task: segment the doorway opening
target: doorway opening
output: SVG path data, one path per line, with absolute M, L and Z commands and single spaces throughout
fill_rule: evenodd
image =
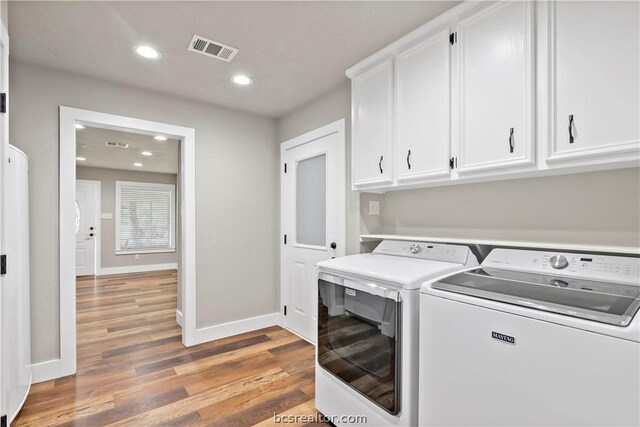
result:
M 195 344 L 196 322 L 195 293 L 195 129 L 180 126 L 60 106 L 59 232 L 60 244 L 60 359 L 46 364 L 46 369 L 38 370 L 38 365 L 34 366 L 34 381 L 41 381 L 73 374 L 77 366 L 77 335 L 76 290 L 76 275 L 88 274 L 125 274 L 129 271 L 149 269 L 149 265 L 164 267 L 177 266 L 177 298 L 181 305 L 176 313 L 176 321 L 182 325 L 181 341 L 186 347 Z M 77 173 L 76 166 L 82 164 L 78 169 L 93 165 L 89 158 L 100 159 L 99 150 L 121 150 L 120 161 L 127 163 L 134 172 L 154 163 L 143 158 L 154 157 L 154 152 L 130 141 L 136 153 L 125 155 L 122 146 L 108 144 L 123 138 L 105 137 L 125 133 L 134 138 L 140 138 L 151 144 L 159 159 L 164 156 L 166 161 L 170 156 L 162 151 L 159 144 L 173 141 L 177 159 L 174 183 L 154 183 L 147 179 L 113 179 L 113 208 L 105 209 L 105 180 L 99 179 L 96 170 L 93 176 L 85 170 Z M 78 135 L 80 129 L 102 141 L 91 146 Z M 114 246 L 105 254 L 105 242 L 107 235 Z M 171 260 L 172 255 L 175 262 L 157 262 L 158 259 Z M 131 207 L 135 210 L 137 205 L 140 211 L 132 216 Z M 82 203 L 88 215 L 82 216 Z M 87 257 L 78 260 L 79 251 Z M 154 264 L 144 263 L 153 257 Z M 131 265 L 126 264 L 125 259 L 130 259 Z M 142 152 L 151 152 L 151 157 Z M 159 171 L 147 170 L 152 174 Z
M 177 270 L 180 242 L 177 224 L 179 205 L 177 190 L 179 179 L 179 140 L 162 135 L 151 135 L 105 129 L 77 124 L 76 135 L 76 201 L 75 205 L 76 259 L 76 276 L 97 276 L 167 270 Z

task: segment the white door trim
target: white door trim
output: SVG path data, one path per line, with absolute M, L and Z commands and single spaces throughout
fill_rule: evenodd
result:
M 340 142 L 340 148 L 338 156 L 338 163 L 340 164 L 338 180 L 346 184 L 339 188 L 338 203 L 338 212 L 340 212 L 338 219 L 338 235 L 341 236 L 346 245 L 346 185 L 348 184 L 346 180 L 346 148 L 345 119 L 341 119 L 304 134 L 281 143 L 280 157 L 282 158 L 285 152 L 292 149 L 319 139 L 332 134 L 337 134 Z M 279 325 L 284 327 L 286 323 L 284 317 L 283 308 L 285 304 L 285 273 L 284 269 L 285 255 L 285 247 L 281 231 L 280 236 L 280 285 L 279 289 L 280 295 L 280 318 Z M 283 195 L 285 190 L 283 181 L 281 179 L 280 186 L 280 231 L 286 228 L 284 213 L 286 208 Z M 283 167 L 281 160 L 281 167 Z
M 181 185 L 180 192 L 181 262 L 180 277 L 182 285 L 183 320 L 182 339 L 185 346 L 195 345 L 196 341 L 196 277 L 195 182 L 195 129 L 139 119 L 61 106 L 59 112 L 60 130 L 59 179 L 59 271 L 60 358 L 52 361 L 34 366 L 34 383 L 76 373 L 76 350 L 75 269 L 74 255 L 75 247 L 74 210 L 76 170 L 76 122 L 102 128 L 129 131 L 134 130 L 138 133 L 160 134 L 181 140 L 180 149 L 181 159 L 180 163 Z
M 6 93 L 9 97 L 9 80 L 8 76 L 9 70 L 9 36 L 4 24 L 0 18 L 0 44 L 3 49 L 1 50 L 2 56 L 0 59 L 0 92 Z M 9 139 L 8 127 L 9 123 L 9 112 L 7 109 L 7 113 L 0 115 L 0 192 L 4 191 L 5 179 L 5 172 L 4 161 Z M 2 234 L 4 230 L 4 207 L 2 201 L 3 197 L 0 197 L 0 250 L 4 253 L 4 246 Z M 0 330 L 0 366 L 2 366 L 2 339 Z M 0 397 L 0 414 L 4 414 L 6 409 Z M 0 320 L 2 315 L 2 310 L 1 291 L 0 294 Z M 0 375 L 0 390 L 2 390 L 2 375 Z M 0 276 L 0 287 L 2 284 L 2 279 Z
M 100 214 L 101 212 L 101 181 L 91 180 L 76 179 L 76 183 L 79 182 L 83 183 L 92 184 L 96 186 L 95 201 L 95 214 L 94 223 L 96 224 L 97 230 L 96 235 L 94 240 L 96 245 L 95 250 L 95 265 L 94 274 L 100 274 L 101 268 L 101 238 L 102 230 Z

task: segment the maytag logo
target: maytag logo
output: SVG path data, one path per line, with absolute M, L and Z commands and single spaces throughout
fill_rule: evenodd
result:
M 494 339 L 509 343 L 511 344 L 515 344 L 515 338 L 504 334 L 493 331 L 492 332 L 491 334 Z

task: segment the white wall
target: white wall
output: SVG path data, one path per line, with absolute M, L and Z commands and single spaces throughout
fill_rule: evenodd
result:
M 169 184 L 177 185 L 176 174 L 153 173 L 136 171 L 88 167 L 76 167 L 76 179 L 100 181 L 101 185 L 101 213 L 112 213 L 112 219 L 102 219 L 98 225 L 98 230 L 100 234 L 101 252 L 101 268 L 126 267 L 132 267 L 138 265 L 145 265 L 177 263 L 177 252 L 139 254 L 139 259 L 135 260 L 135 254 L 126 254 L 116 255 L 116 229 L 115 225 L 116 217 L 115 207 L 116 203 L 116 181 L 126 181 Z M 180 200 L 176 192 L 176 201 Z M 180 227 L 175 227 L 174 234 Z M 176 245 L 179 240 L 176 235 Z
M 278 311 L 277 264 L 277 188 L 279 147 L 276 141 L 275 120 L 102 81 L 11 61 L 10 78 L 11 100 L 10 141 L 26 152 L 30 159 L 31 246 L 32 350 L 34 363 L 57 358 L 59 353 L 58 280 L 58 107 L 62 105 L 196 128 L 197 327 L 201 328 Z

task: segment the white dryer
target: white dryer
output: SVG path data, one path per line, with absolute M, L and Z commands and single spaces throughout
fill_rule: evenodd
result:
M 504 249 L 494 249 L 479 267 L 427 283 L 421 289 L 420 316 L 420 425 L 535 426 L 640 425 L 640 258 Z
M 467 266 L 478 266 L 477 260 L 468 247 L 403 241 L 384 241 L 371 253 L 336 258 L 319 263 L 316 374 L 316 407 L 336 425 L 413 426 L 417 424 L 417 402 L 419 294 L 421 284 L 426 280 L 463 270 Z

